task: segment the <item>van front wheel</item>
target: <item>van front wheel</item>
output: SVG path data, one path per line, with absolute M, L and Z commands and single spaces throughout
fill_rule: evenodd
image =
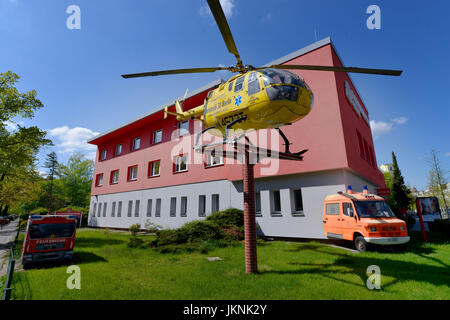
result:
M 360 252 L 365 252 L 367 249 L 367 242 L 365 240 L 363 236 L 357 236 L 355 239 L 354 244 L 355 242 L 355 248 Z

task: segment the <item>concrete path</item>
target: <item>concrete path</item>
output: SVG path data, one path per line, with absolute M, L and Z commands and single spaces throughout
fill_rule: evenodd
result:
M 4 275 L 7 270 L 7 265 L 6 261 L 8 260 L 9 249 L 10 249 L 12 245 L 17 232 L 18 224 L 18 219 L 14 220 L 7 225 L 4 225 L 0 230 L 0 276 Z

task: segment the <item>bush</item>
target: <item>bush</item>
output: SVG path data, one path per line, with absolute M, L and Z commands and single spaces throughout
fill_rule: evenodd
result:
M 170 229 L 160 230 L 161 226 L 156 225 L 147 220 L 146 229 L 154 231 L 156 235 L 156 239 L 145 242 L 130 238 L 129 247 L 150 247 L 159 252 L 163 253 L 196 252 L 206 253 L 215 248 L 223 247 L 238 243 L 238 241 L 244 239 L 244 226 L 243 211 L 231 208 L 224 211 L 215 213 L 203 220 L 198 220 L 187 223 L 176 229 Z M 130 231 L 135 237 L 141 226 L 134 225 L 130 227 Z
M 29 217 L 29 213 L 21 213 L 19 216 L 20 221 L 27 221 Z
M 244 214 L 242 210 L 237 209 L 233 208 L 230 208 L 223 211 L 221 211 L 214 213 L 206 218 L 206 221 L 209 221 L 214 223 L 220 226 L 221 227 L 231 227 L 229 226 L 237 227 L 239 228 L 244 226 Z
M 147 219 L 145 223 L 144 227 L 147 233 L 156 233 L 157 231 L 162 229 L 162 226 L 161 226 L 150 221 L 150 219 Z
M 32 210 L 31 210 L 29 214 L 32 215 L 46 215 L 48 213 L 48 209 L 47 208 L 39 207 L 37 208 L 36 208 Z
M 197 242 L 209 239 L 221 239 L 225 237 L 225 235 L 221 228 L 218 225 L 208 221 L 202 220 L 190 222 L 177 229 L 173 229 L 159 230 L 156 233 L 157 239 L 155 245 L 158 246 L 162 245 L 175 244 L 190 243 Z
M 127 246 L 131 248 L 148 248 L 152 246 L 152 240 L 144 240 L 143 238 L 139 237 L 130 237 L 129 242 L 128 240 Z
M 20 220 L 19 227 L 20 230 L 25 230 L 27 226 L 28 220 Z
M 141 229 L 141 225 L 138 223 L 136 224 L 131 225 L 129 229 L 130 233 L 134 236 L 138 235 L 137 234 Z

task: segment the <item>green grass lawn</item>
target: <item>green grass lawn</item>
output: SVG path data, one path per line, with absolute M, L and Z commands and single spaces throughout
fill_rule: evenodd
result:
M 66 273 L 67 265 L 49 268 L 35 269 L 15 272 L 13 299 L 448 299 L 450 295 L 450 243 L 437 237 L 433 237 L 434 244 L 423 245 L 419 240 L 413 241 L 406 252 L 368 252 L 359 254 L 313 242 L 305 243 L 270 242 L 258 248 L 259 275 L 246 275 L 244 269 L 244 246 L 240 246 L 216 249 L 208 253 L 161 254 L 148 249 L 131 249 L 125 246 L 129 237 L 128 233 L 106 232 L 102 230 L 79 230 L 73 263 L 81 267 L 81 290 L 68 290 L 65 283 L 70 275 Z M 381 290 L 369 290 L 366 286 L 367 277 L 366 270 L 369 265 L 378 265 L 381 270 Z M 218 256 L 222 261 L 209 262 L 205 257 Z

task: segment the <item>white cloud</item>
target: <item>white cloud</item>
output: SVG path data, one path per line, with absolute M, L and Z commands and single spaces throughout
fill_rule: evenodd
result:
M 445 153 L 445 157 L 450 157 L 450 152 L 446 152 L 448 153 Z
M 388 122 L 371 120 L 370 123 L 371 128 L 374 138 L 378 138 L 378 136 L 388 133 L 394 129 L 394 126 L 401 125 L 405 124 L 408 120 L 408 118 L 402 116 L 402 117 L 395 118 Z
M 408 118 L 404 117 L 400 117 L 392 119 L 392 121 L 398 124 L 403 124 L 407 122 L 408 120 Z
M 99 134 L 98 132 L 95 132 L 87 128 L 78 127 L 72 128 L 67 127 L 69 126 L 61 126 L 63 127 L 58 127 L 51 130 L 49 132 L 52 137 L 56 137 L 58 141 L 56 144 L 57 147 L 61 148 L 61 152 L 65 153 L 82 152 L 82 153 L 89 152 L 88 155 L 90 159 L 95 158 L 95 154 L 96 146 L 88 144 L 87 140 Z M 94 153 L 94 156 L 91 154 Z
M 220 0 L 220 3 L 225 14 L 226 18 L 230 18 L 233 14 L 234 4 L 234 0 Z M 204 5 L 206 6 L 201 7 L 199 11 L 200 15 L 205 16 L 212 16 L 210 9 L 208 5 Z
M 371 120 L 370 123 L 373 135 L 376 136 L 390 132 L 393 128 L 393 127 L 392 123 L 387 123 L 389 122 Z

